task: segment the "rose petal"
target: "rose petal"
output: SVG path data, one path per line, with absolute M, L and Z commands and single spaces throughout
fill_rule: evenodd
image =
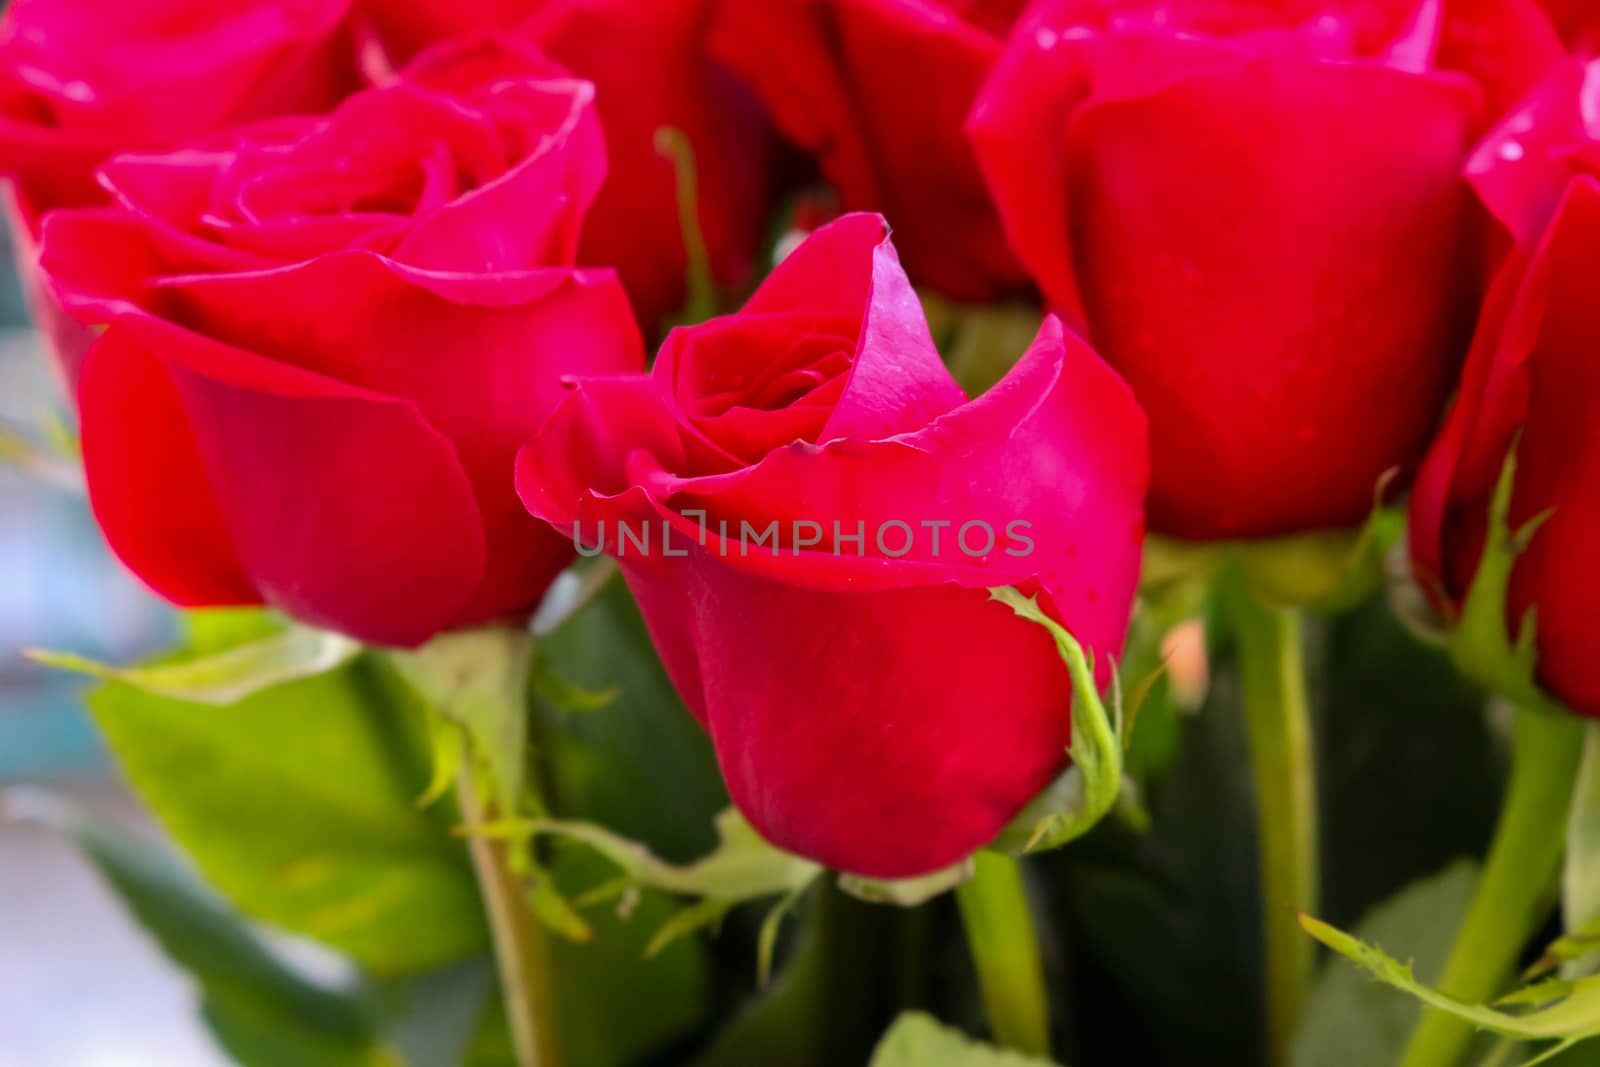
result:
M 830 0 L 772 0 L 765 3 L 722 3 L 711 37 L 711 49 L 757 88 L 778 126 L 793 141 L 814 154 L 846 209 L 883 211 L 897 229 L 897 242 L 915 279 L 957 299 L 983 299 L 1026 284 L 1002 238 L 994 209 L 960 127 L 986 74 L 1000 52 L 998 39 L 937 5 L 907 0 L 866 0 L 847 4 Z M 937 78 L 909 76 L 913 71 L 937 71 Z
M 1466 192 L 1458 171 L 1475 118 L 1475 94 L 1462 82 L 1352 65 L 1308 64 L 1291 58 L 1259 57 L 1200 71 L 1146 98 L 1091 102 L 1074 113 L 1067 140 L 1078 279 L 1095 344 L 1129 381 L 1152 419 L 1154 467 L 1150 522 L 1159 530 L 1194 539 L 1256 537 L 1358 523 L 1371 511 L 1380 477 L 1419 458 L 1452 380 L 1473 294 Z
M 242 567 L 214 495 L 179 391 L 166 365 L 128 329 L 114 325 L 88 350 L 78 391 L 85 471 L 93 512 L 110 545 L 122 562 L 160 595 L 182 607 L 258 604 L 262 598 Z
M 123 337 L 113 357 L 136 351 L 147 365 L 134 373 L 153 381 L 164 372 L 185 419 L 210 489 L 184 485 L 194 534 L 165 544 L 173 523 L 148 501 L 119 510 L 96 504 L 114 540 L 137 548 L 141 559 L 125 548 L 118 550 L 135 566 L 154 560 L 156 567 L 139 571 L 160 588 L 187 581 L 195 562 L 173 554 L 215 536 L 214 516 L 220 515 L 241 565 L 263 600 L 306 622 L 379 644 L 416 645 L 454 622 L 484 575 L 484 531 L 469 482 L 448 440 L 429 426 L 412 406 L 211 341 L 160 320 L 128 315 L 111 327 Z M 96 422 L 101 460 L 88 465 L 92 494 L 123 501 L 128 490 L 106 480 L 130 472 L 136 486 L 148 486 L 169 472 L 109 458 L 107 445 L 125 440 L 116 429 L 133 429 L 113 418 Z M 90 378 L 97 354 L 85 374 L 85 400 L 95 402 L 97 415 L 110 415 L 99 391 L 119 385 L 128 371 Z M 136 459 L 189 458 L 173 433 L 159 450 Z M 215 501 L 215 512 L 205 506 L 206 493 Z
M 611 275 L 555 269 L 517 274 L 451 275 L 410 269 L 364 252 L 347 252 L 273 272 L 169 279 L 164 286 L 181 321 L 203 334 L 354 386 L 411 402 L 455 446 L 474 489 L 488 539 L 489 569 L 465 615 L 477 621 L 528 607 L 569 558 L 569 549 L 518 505 L 510 476 L 515 453 L 562 398 L 561 379 L 567 374 L 602 374 L 642 368 L 642 345 L 624 293 Z

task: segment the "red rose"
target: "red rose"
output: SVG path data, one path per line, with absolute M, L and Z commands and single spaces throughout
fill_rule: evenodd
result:
M 562 375 L 638 368 L 643 356 L 624 294 L 609 273 L 572 269 L 582 220 L 605 169 L 587 82 L 487 77 L 475 86 L 455 63 L 449 88 L 405 84 L 355 95 L 329 117 L 283 120 L 241 136 L 235 145 L 115 158 L 101 174 L 116 206 L 55 213 L 45 223 L 43 269 L 65 305 L 90 322 L 110 322 L 85 362 L 79 394 L 90 501 L 115 551 L 152 587 L 180 605 L 269 604 L 301 619 L 382 644 L 415 645 L 442 628 L 487 620 L 532 606 L 571 548 L 521 511 L 510 483 L 514 453 L 558 398 Z
M 987 588 L 1016 584 L 1097 653 L 1102 680 L 1122 642 L 1139 568 L 1146 467 L 1143 418 L 1129 391 L 1088 348 L 1051 319 L 1009 378 L 970 403 L 939 360 L 920 308 L 878 216 L 851 215 L 820 230 L 783 262 L 740 313 L 672 333 L 650 374 L 583 380 L 519 457 L 518 486 L 526 506 L 591 552 L 601 543 L 618 557 L 675 684 L 713 739 L 734 800 L 768 840 L 839 869 L 879 877 L 909 876 L 946 866 L 986 843 L 1064 766 L 1069 735 L 1069 678 L 1046 632 L 988 599 Z
M 76 0 L 13 0 L 0 23 L 0 172 L 15 180 L 17 230 L 22 244 L 25 283 L 41 298 L 30 260 L 41 214 L 54 208 L 104 202 L 95 179 L 96 168 L 117 150 L 166 148 L 235 123 L 278 114 L 326 109 L 356 86 L 355 56 L 346 21 L 351 0 Z M 35 299 L 38 319 L 57 341 L 64 373 L 73 378 L 89 337 L 47 300 Z
M 979 300 L 1027 287 L 1026 277 L 1010 251 L 961 125 L 981 84 L 1000 53 L 1004 30 L 1022 5 L 1016 0 L 966 0 L 943 4 L 930 0 L 766 0 L 720 4 L 710 47 L 755 86 L 782 132 L 814 156 L 846 210 L 874 210 L 888 215 L 913 281 L 958 299 Z
M 694 149 L 699 179 L 698 215 L 715 277 L 723 286 L 738 287 L 750 277 L 773 209 L 774 137 L 750 91 L 705 53 L 711 0 L 519 0 L 363 0 L 383 35 L 401 56 L 443 36 L 492 27 L 510 28 L 578 76 L 594 82 L 611 167 L 586 228 L 580 262 L 616 267 L 646 329 L 652 331 L 684 306 L 686 262 L 673 164 L 658 151 L 655 133 L 664 126 L 682 130 Z
M 389 52 L 402 60 L 410 58 L 430 46 L 467 33 L 490 30 L 509 30 L 543 0 L 354 0 Z
M 1600 634 L 1592 621 L 1600 589 L 1593 548 L 1600 542 L 1600 440 L 1594 432 L 1600 398 L 1600 309 L 1594 302 L 1595 277 L 1600 277 L 1600 113 L 1591 105 L 1600 98 L 1600 60 L 1561 69 L 1478 148 L 1468 170 L 1479 197 L 1507 233 L 1510 250 L 1491 290 L 1453 408 L 1419 475 L 1411 504 L 1411 551 L 1420 582 L 1447 609 L 1457 605 L 1470 585 L 1485 543 L 1489 503 L 1510 447 L 1516 442 L 1516 479 L 1509 520 L 1515 529 L 1549 512 L 1513 568 L 1507 625 L 1516 629 L 1535 608 L 1539 679 L 1580 714 L 1600 715 Z
M 1576 46 L 1592 51 L 1600 40 L 1600 10 L 1596 9 L 1593 0 L 1541 0 L 1542 5 L 1566 41 Z
M 1083 322 L 1098 349 L 1125 375 L 1152 419 L 1152 527 L 1189 539 L 1252 538 L 1358 523 L 1369 513 L 1382 475 L 1412 465 L 1426 445 L 1459 361 L 1477 297 L 1470 197 L 1458 172 L 1486 116 L 1560 58 L 1559 43 L 1531 0 L 1475 0 L 1461 5 L 1350 0 L 1336 4 L 1085 2 L 1046 0 L 1020 25 L 970 117 L 969 128 L 1014 247 L 1054 305 Z

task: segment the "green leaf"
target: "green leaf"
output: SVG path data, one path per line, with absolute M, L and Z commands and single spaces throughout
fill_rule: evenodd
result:
M 1358 971 L 1330 960 L 1321 970 L 1308 999 L 1305 1015 L 1295 1036 L 1291 1067 L 1349 1067 L 1354 1064 L 1396 1064 L 1421 1013 L 1421 1005 L 1374 984 Z M 1442 968 L 1474 893 L 1477 877 L 1473 864 L 1462 861 L 1441 873 L 1412 884 L 1368 914 L 1357 927 L 1359 937 L 1406 955 L 1423 974 L 1436 975 Z
M 158 696 L 119 682 L 91 692 L 87 703 L 130 783 L 206 876 L 230 901 L 250 916 L 329 944 L 378 974 L 414 973 L 472 954 L 485 944 L 482 908 L 462 844 L 450 834 L 450 812 L 418 810 L 417 800 L 429 783 L 422 711 L 406 689 L 371 661 L 358 660 L 341 669 L 265 690 L 227 709 Z
M 819 880 L 807 899 L 806 916 L 787 964 L 769 991 L 746 1002 L 719 1031 L 708 1048 L 692 1061 L 694 1067 L 825 1067 L 866 1063 L 870 1050 L 903 1002 L 897 992 L 897 946 L 896 933 L 905 922 L 926 915 L 925 911 L 890 911 L 851 899 L 828 880 Z
M 624 906 L 589 916 L 594 928 L 593 940 L 583 945 L 557 941 L 551 942 L 560 1032 L 567 1063 L 587 1067 L 624 1067 L 657 1053 L 696 1030 L 709 1009 L 712 976 L 705 946 L 697 940 L 683 940 L 652 954 L 645 952 L 650 937 L 678 909 L 675 901 L 662 894 L 645 890 L 627 899 Z M 552 865 L 559 887 L 572 890 L 602 876 L 607 861 L 585 850 L 566 850 Z
M 437 970 L 370 985 L 368 998 L 379 1032 L 407 1067 L 460 1067 L 491 1004 L 498 1002 L 494 959 L 488 954 L 471 957 Z
M 26 656 L 43 665 L 128 685 L 148 693 L 184 701 L 219 706 L 233 705 L 252 695 L 286 683 L 321 674 L 347 663 L 360 651 L 360 644 L 340 635 L 296 626 L 265 638 L 204 657 L 142 667 L 118 668 L 72 654 L 33 650 Z
M 400 1062 L 379 1042 L 358 989 L 330 989 L 314 983 L 279 960 L 236 915 L 168 855 L 53 797 L 20 791 L 7 795 L 7 809 L 13 814 L 49 825 L 72 839 L 105 878 L 137 920 L 173 962 L 193 976 L 199 988 L 202 1014 L 225 1049 L 243 1067 L 379 1067 Z
M 1071 676 L 1073 687 L 1071 740 L 1069 750 L 1073 762 L 1063 784 L 1046 790 L 1003 832 L 993 847 L 1017 855 L 1060 847 L 1084 835 L 1115 807 L 1122 781 L 1122 751 L 1120 723 L 1114 726 L 1101 700 L 1094 678 L 1093 666 L 1074 637 L 1041 610 L 1034 598 L 1025 598 L 1015 588 L 990 589 L 991 598 L 1009 606 L 1020 617 L 1044 626 L 1051 634 Z
M 958 1030 L 944 1026 L 922 1012 L 906 1012 L 899 1017 L 876 1049 L 869 1067 L 1045 1067 L 1050 1061 L 1027 1056 L 973 1040 Z
M 566 678 L 589 691 L 619 690 L 619 697 L 595 714 L 570 715 L 540 699 L 541 739 L 548 787 L 564 816 L 598 823 L 628 838 L 646 844 L 657 856 L 684 862 L 715 848 L 714 817 L 729 804 L 708 734 L 682 704 L 659 661 L 646 628 L 623 581 L 613 577 L 580 612 L 540 639 L 540 654 Z

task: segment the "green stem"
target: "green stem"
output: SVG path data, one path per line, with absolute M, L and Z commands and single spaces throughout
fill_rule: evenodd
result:
M 1226 599 L 1232 611 L 1257 808 L 1268 1062 L 1277 1066 L 1288 1062 L 1291 1037 L 1303 1007 L 1316 947 L 1298 925 L 1298 914 L 1316 912 L 1318 885 L 1318 851 L 1313 744 L 1303 659 L 1301 618 L 1295 610 L 1270 608 L 1260 602 L 1236 572 L 1229 572 Z
M 1536 709 L 1518 711 L 1513 744 L 1511 777 L 1489 852 L 1469 911 L 1437 985 L 1441 991 L 1473 1004 L 1491 999 L 1509 978 L 1521 949 L 1553 905 L 1573 789 L 1584 741 L 1582 720 L 1572 715 Z M 1462 1059 L 1474 1034 L 1469 1024 L 1429 1008 L 1411 1038 L 1401 1062 L 1402 1067 L 1450 1067 Z
M 472 862 L 487 915 L 517 1067 L 559 1067 L 562 1059 L 546 932 L 531 909 L 527 877 L 535 864 L 529 843 L 492 840 L 473 829 L 496 819 L 524 817 L 541 809 L 537 788 L 527 775 L 528 717 L 526 698 L 534 656 L 533 638 L 523 629 L 505 627 L 445 633 L 416 650 L 391 653 L 391 661 L 443 723 L 462 731 L 465 742 L 450 757 L 437 752 L 434 759 L 457 758 L 456 789 Z
M 1049 1056 L 1049 1020 L 1041 957 L 1019 861 L 993 852 L 981 851 L 975 855 L 975 876 L 958 888 L 956 893 L 992 1034 L 998 1043 L 1033 1056 Z
M 562 1058 L 557 1038 L 555 993 L 549 980 L 548 937 L 528 907 L 522 882 L 510 869 L 506 844 L 469 832 L 468 845 L 488 920 L 517 1067 L 558 1067 Z M 459 772 L 457 790 L 464 820 L 469 828 L 493 818 L 478 798 L 477 783 L 469 761 Z
M 685 247 L 687 302 L 683 317 L 688 325 L 702 322 L 716 315 L 718 301 L 715 279 L 699 213 L 699 182 L 693 146 L 686 133 L 673 127 L 660 127 L 655 134 L 655 150 L 673 164 L 676 177 L 676 200 L 682 238 Z

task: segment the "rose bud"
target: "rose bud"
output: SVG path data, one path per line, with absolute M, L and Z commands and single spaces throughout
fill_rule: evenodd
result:
M 1475 135 L 1561 54 L 1558 40 L 1536 7 L 1505 0 L 1441 4 L 1358 2 L 1326 6 L 1044 0 L 1017 29 L 970 116 L 969 129 L 1013 246 L 1053 305 L 1077 322 L 1138 394 L 1152 425 L 1152 529 L 1191 540 L 1260 538 L 1357 524 L 1371 512 L 1380 482 L 1393 469 L 1407 472 L 1425 449 L 1465 348 L 1481 277 L 1473 258 L 1478 226 L 1460 170 Z
M 584 215 L 604 175 L 604 153 L 587 82 L 489 77 L 474 85 L 458 64 L 450 88 L 404 84 L 357 94 L 329 116 L 276 122 L 227 146 L 117 157 L 101 173 L 115 206 L 54 213 L 45 223 L 42 266 L 58 297 L 87 323 L 110 323 L 86 358 L 79 390 L 84 458 L 92 507 L 116 554 L 155 590 L 180 606 L 268 604 L 304 621 L 383 645 L 416 645 L 443 628 L 478 623 L 530 608 L 570 556 L 570 545 L 521 510 L 510 482 L 515 452 L 560 397 L 562 376 L 642 367 L 642 349 L 624 294 L 611 273 L 572 267 Z
M 1515 477 L 1507 518 L 1510 530 L 1526 531 L 1539 520 L 1511 572 L 1507 595 L 1507 636 L 1515 637 L 1534 611 L 1538 682 L 1578 713 L 1600 716 L 1600 633 L 1592 620 L 1600 589 L 1593 548 L 1600 540 L 1600 442 L 1593 415 L 1600 406 L 1600 310 L 1592 296 L 1600 272 L 1600 112 L 1600 60 L 1563 67 L 1480 145 L 1467 168 L 1472 187 L 1505 232 L 1507 253 L 1487 300 L 1453 408 L 1419 473 L 1411 503 L 1410 548 L 1418 581 L 1450 615 L 1461 607 L 1485 552 L 1494 491 L 1514 445 Z
M 510 29 L 576 75 L 594 82 L 611 167 L 586 227 L 580 263 L 616 267 L 648 333 L 685 307 L 687 262 L 678 199 L 678 176 L 671 160 L 660 151 L 656 133 L 665 126 L 683 132 L 693 150 L 698 181 L 697 215 L 715 281 L 725 288 L 741 287 L 751 278 L 775 201 L 773 176 L 777 142 L 751 92 L 705 52 L 712 0 L 471 0 L 362 0 L 383 37 L 401 57 L 445 36 L 497 27 Z
M 1050 318 L 1011 375 L 977 401 L 969 401 L 942 364 L 880 216 L 856 214 L 821 228 L 783 262 L 740 313 L 671 333 L 650 374 L 582 379 L 519 457 L 518 488 L 527 507 L 592 553 L 603 547 L 617 557 L 675 685 L 713 740 L 733 798 L 754 827 L 773 844 L 848 872 L 895 879 L 946 867 L 987 843 L 1067 763 L 1071 680 L 1046 630 L 989 599 L 988 588 L 1017 585 L 1094 653 L 1102 685 L 1122 644 L 1139 568 L 1146 469 L 1145 420 L 1127 388 L 1085 345 Z
M 978 301 L 1027 289 L 1027 278 L 1009 248 L 961 125 L 981 84 L 1000 53 L 1006 31 L 1024 3 L 1014 0 L 766 0 L 760 3 L 721 3 L 710 46 L 757 89 L 781 132 L 814 157 L 845 211 L 880 211 L 889 217 L 912 281 L 954 299 Z
M 348 21 L 349 0 L 138 0 L 13 0 L 0 21 L 0 173 L 14 181 L 13 226 L 21 255 L 22 276 L 41 327 L 50 336 L 62 375 L 72 382 L 92 335 L 64 314 L 38 282 L 34 261 L 41 217 L 47 210 L 105 202 L 94 172 L 110 155 L 122 150 L 167 148 L 238 123 L 275 115 L 326 110 L 359 84 Z

